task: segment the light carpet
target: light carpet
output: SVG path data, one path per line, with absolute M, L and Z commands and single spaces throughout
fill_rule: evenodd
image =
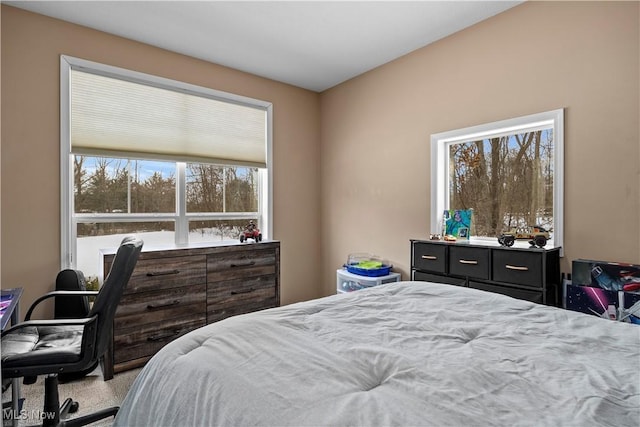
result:
M 69 418 L 73 418 L 107 408 L 120 405 L 134 380 L 140 371 L 141 368 L 115 374 L 113 379 L 104 382 L 100 366 L 91 373 L 81 379 L 66 383 L 59 384 L 59 393 L 60 405 L 66 398 L 70 397 L 79 403 L 79 409 L 77 413 L 71 414 Z M 37 417 L 43 412 L 44 396 L 44 376 L 40 376 L 34 384 L 28 385 L 20 384 L 21 396 L 25 399 L 19 419 L 19 427 L 26 426 L 41 425 L 42 421 Z M 105 419 L 92 424 L 90 426 L 101 427 L 112 426 L 113 416 Z M 11 401 L 11 387 L 2 394 L 2 402 Z

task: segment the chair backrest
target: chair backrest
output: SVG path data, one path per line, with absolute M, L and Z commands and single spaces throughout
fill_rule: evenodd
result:
M 86 296 L 79 296 L 75 297 L 56 298 L 54 305 L 54 319 L 70 319 L 85 318 L 90 311 L 89 298 Z M 55 291 L 86 291 L 86 280 L 81 270 L 66 269 L 59 272 L 56 278 Z
M 122 295 L 135 267 L 143 245 L 143 241 L 136 237 L 130 236 L 123 239 L 118 249 L 108 274 L 105 279 L 95 300 L 88 317 L 98 315 L 97 334 L 96 353 L 99 358 L 106 352 L 111 335 L 112 328 L 116 310 Z

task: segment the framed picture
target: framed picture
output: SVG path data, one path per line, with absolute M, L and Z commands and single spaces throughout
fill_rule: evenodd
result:
M 443 235 L 451 235 L 461 240 L 467 240 L 470 238 L 473 213 L 473 209 L 467 209 L 465 210 L 445 210 L 443 214 L 444 231 Z

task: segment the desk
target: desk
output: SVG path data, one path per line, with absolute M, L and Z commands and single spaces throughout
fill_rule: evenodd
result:
M 0 330 L 4 330 L 10 319 L 12 325 L 18 324 L 19 318 L 19 302 L 23 292 L 23 288 L 15 288 L 11 289 L 2 289 L 0 292 Z
M 2 289 L 0 292 L 0 329 L 4 330 L 10 320 L 12 325 L 19 323 L 19 302 L 23 292 L 23 288 L 13 288 L 11 289 Z M 18 426 L 18 421 L 17 414 L 19 414 L 21 408 L 20 389 L 20 378 L 12 378 L 12 398 L 11 405 L 13 426 Z M 4 404 L 3 407 L 3 425 L 4 423 Z

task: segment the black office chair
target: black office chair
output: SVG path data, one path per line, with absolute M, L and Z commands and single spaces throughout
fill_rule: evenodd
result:
M 51 292 L 37 299 L 27 313 L 27 317 L 38 303 L 51 297 L 57 297 L 85 295 L 95 295 L 96 298 L 87 317 L 79 319 L 27 320 L 12 327 L 2 333 L 1 342 L 2 378 L 24 378 L 27 383 L 39 375 L 47 374 L 45 381 L 45 394 L 43 426 L 83 426 L 116 414 L 119 408 L 113 407 L 73 419 L 64 420 L 68 413 L 76 412 L 79 404 L 68 398 L 60 408 L 58 393 L 58 374 L 80 372 L 95 364 L 105 353 L 112 335 L 113 322 L 117 306 L 134 269 L 143 245 L 142 241 L 135 237 L 126 237 L 122 242 L 118 249 L 111 268 L 99 291 L 57 291 Z

